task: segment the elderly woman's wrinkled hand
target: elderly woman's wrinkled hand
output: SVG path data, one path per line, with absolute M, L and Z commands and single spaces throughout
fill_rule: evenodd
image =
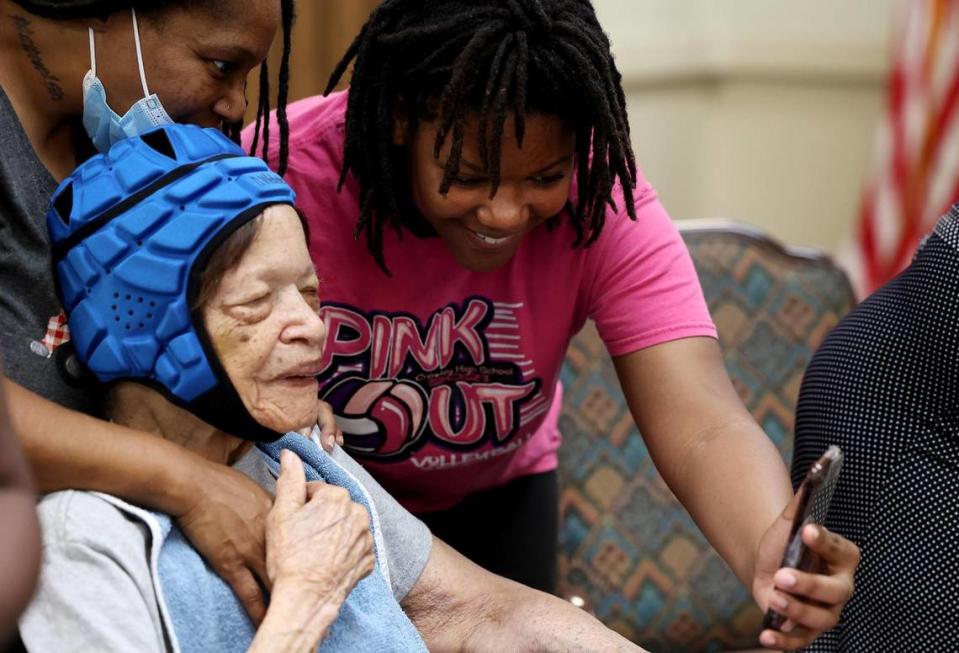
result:
M 276 485 L 276 498 L 267 520 L 267 572 L 274 588 L 274 595 L 280 591 L 298 595 L 302 600 L 314 602 L 317 607 L 329 606 L 337 609 L 357 583 L 374 570 L 374 555 L 369 516 L 366 508 L 352 501 L 346 489 L 319 482 L 306 483 L 302 462 L 291 451 L 283 450 L 281 457 L 281 474 Z

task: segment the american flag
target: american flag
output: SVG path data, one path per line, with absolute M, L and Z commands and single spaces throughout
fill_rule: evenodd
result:
M 889 74 L 886 111 L 879 128 L 874 167 L 864 190 L 850 270 L 857 289 L 863 296 L 887 282 L 908 264 L 921 238 L 932 229 L 939 217 L 959 199 L 959 40 L 959 0 L 903 0 L 897 7 L 895 26 L 895 50 Z

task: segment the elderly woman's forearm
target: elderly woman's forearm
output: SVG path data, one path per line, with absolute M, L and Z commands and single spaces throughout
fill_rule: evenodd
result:
M 330 627 L 337 617 L 342 600 L 317 607 L 314 600 L 303 600 L 292 593 L 286 592 L 281 588 L 276 587 L 268 611 L 247 653 L 312 653 L 327 634 Z
M 554 596 L 514 583 L 512 588 L 504 588 L 497 597 L 495 616 L 482 622 L 462 649 L 471 653 L 489 653 L 506 651 L 539 652 L 590 653 L 594 651 L 644 653 L 644 649 L 608 628 L 588 613 Z
M 431 554 L 420 578 L 401 604 L 432 652 L 489 652 L 487 653 L 553 651 L 562 652 L 623 651 L 639 652 L 643 650 L 611 630 L 587 613 L 565 601 L 486 571 L 434 537 Z
M 104 492 L 175 515 L 182 513 L 190 494 L 187 487 L 189 470 L 200 458 L 182 447 L 153 436 L 62 407 L 6 379 L 5 385 L 11 421 L 25 452 L 39 490 L 44 493 L 65 489 L 78 489 Z

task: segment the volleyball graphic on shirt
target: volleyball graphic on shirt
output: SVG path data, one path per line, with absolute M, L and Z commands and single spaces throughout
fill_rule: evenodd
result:
M 338 425 L 348 439 L 351 451 L 370 453 L 376 452 L 382 456 L 400 455 L 418 443 L 424 432 L 427 422 L 427 397 L 423 389 L 414 383 L 402 380 L 386 380 L 372 381 L 358 377 L 350 377 L 338 382 L 323 393 L 323 399 L 333 407 Z
M 320 378 L 322 398 L 331 405 L 345 437 L 344 449 L 364 460 L 399 461 L 416 455 L 431 456 L 496 449 L 506 454 L 508 445 L 525 426 L 535 430 L 534 420 L 542 417 L 550 403 L 541 393 L 542 383 L 520 349 L 518 321 L 499 309 L 488 299 L 472 296 L 464 302 L 439 306 L 424 320 L 404 313 L 362 312 L 348 305 L 326 304 L 322 311 L 328 334 Z

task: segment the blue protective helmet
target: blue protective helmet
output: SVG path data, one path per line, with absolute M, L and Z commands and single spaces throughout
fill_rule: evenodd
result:
M 199 289 L 199 277 L 211 253 L 235 230 L 274 204 L 294 204 L 295 195 L 291 188 L 260 159 L 249 156 L 218 130 L 185 125 L 169 125 L 123 140 L 79 166 L 54 192 L 47 218 L 59 295 L 68 317 L 72 342 L 79 359 L 102 382 L 130 380 L 147 384 L 212 425 L 231 434 L 251 440 L 274 440 L 282 435 L 259 425 L 249 414 L 215 354 L 199 312 L 191 309 Z

